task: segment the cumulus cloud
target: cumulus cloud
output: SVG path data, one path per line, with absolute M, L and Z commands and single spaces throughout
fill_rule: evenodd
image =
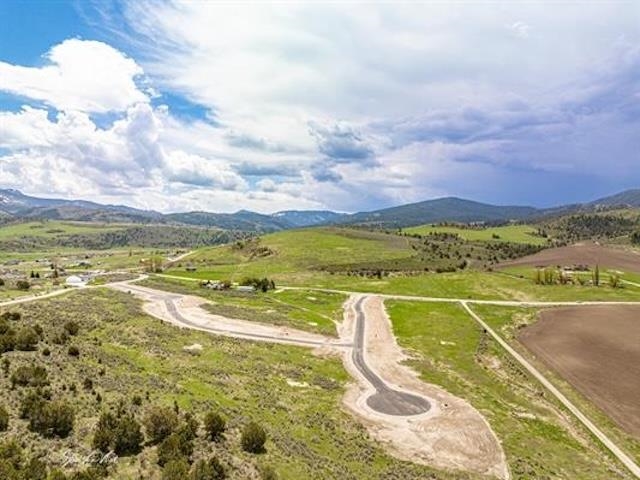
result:
M 60 110 L 75 110 L 87 112 L 98 112 L 121 111 L 136 103 L 148 101 L 148 95 L 137 86 L 136 79 L 142 76 L 143 70 L 137 63 L 109 45 L 101 42 L 76 39 L 68 39 L 52 48 L 44 57 L 46 64 L 40 67 L 27 67 L 0 62 L 0 90 L 41 101 Z
M 352 127 L 343 123 L 337 123 L 331 126 L 325 126 L 312 121 L 310 124 L 310 134 L 317 139 L 319 151 L 334 162 L 339 163 L 347 163 L 354 162 L 363 164 L 374 163 L 373 158 L 374 153 L 372 147 L 364 140 L 363 136 Z
M 179 151 L 169 153 L 166 163 L 167 175 L 169 181 L 182 183 L 188 185 L 217 188 L 224 190 L 242 190 L 246 188 L 246 183 L 243 178 L 233 171 L 226 165 L 222 163 L 213 161 L 196 155 L 192 155 Z
M 336 183 L 341 181 L 343 179 L 342 175 L 325 163 L 319 162 L 311 168 L 310 172 L 313 179 L 319 182 L 325 183 L 326 182 Z
M 558 5 L 553 14 L 529 4 L 490 10 L 481 5 L 386 4 L 337 6 L 329 4 L 256 5 L 122 0 L 122 16 L 113 19 L 120 35 L 122 23 L 130 35 L 117 37 L 135 57 L 131 59 L 106 43 L 71 39 L 51 48 L 42 67 L 0 64 L 0 90 L 25 98 L 30 107 L 0 114 L 0 183 L 7 186 L 33 185 L 32 193 L 52 191 L 71 197 L 84 192 L 152 208 L 182 210 L 193 208 L 227 211 L 243 208 L 271 211 L 284 208 L 328 207 L 340 210 L 359 210 L 450 194 L 500 202 L 554 203 L 639 183 L 640 115 L 638 78 L 640 33 L 632 7 L 619 4 Z M 184 122 L 172 98 L 179 98 L 203 112 L 215 112 L 215 123 L 205 114 Z M 112 124 L 97 123 L 95 115 L 107 112 L 117 118 Z M 151 84 L 165 95 L 151 100 L 145 85 Z M 580 29 L 566 29 L 568 22 L 579 24 Z M 578 178 L 580 187 L 569 187 Z

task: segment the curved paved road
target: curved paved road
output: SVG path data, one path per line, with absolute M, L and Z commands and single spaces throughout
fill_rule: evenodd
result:
M 325 341 L 317 341 L 294 338 L 289 339 L 278 336 L 243 332 L 226 329 L 219 329 L 214 327 L 198 325 L 184 317 L 179 311 L 175 303 L 175 298 L 167 298 L 164 301 L 166 307 L 171 316 L 180 323 L 188 327 L 195 328 L 202 330 L 239 337 L 265 341 L 275 341 L 285 343 L 292 343 L 297 345 L 322 346 L 331 346 L 348 347 L 351 345 L 345 344 L 329 343 Z
M 327 347 L 349 348 L 353 345 L 346 343 L 341 343 L 328 338 L 325 340 L 316 340 L 305 338 L 301 335 L 295 337 L 295 332 L 289 337 L 274 333 L 273 335 L 266 333 L 250 332 L 246 330 L 236 330 L 227 327 L 221 328 L 196 322 L 191 320 L 181 313 L 176 302 L 185 296 L 147 287 L 142 287 L 128 283 L 114 286 L 116 289 L 127 292 L 136 293 L 151 298 L 156 302 L 162 302 L 171 318 L 179 325 L 184 327 L 242 339 L 272 342 L 306 346 L 314 347 L 329 346 Z
M 365 358 L 365 314 L 362 305 L 367 297 L 362 297 L 355 304 L 356 319 L 354 341 L 352 352 L 352 360 L 358 370 L 377 392 L 366 399 L 367 405 L 374 410 L 384 414 L 400 416 L 408 416 L 421 414 L 427 412 L 431 407 L 430 402 L 422 397 L 393 389 L 386 384 L 383 379 L 374 372 L 368 365 Z

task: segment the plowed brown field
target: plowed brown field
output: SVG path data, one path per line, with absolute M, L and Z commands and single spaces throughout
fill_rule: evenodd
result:
M 553 266 L 570 267 L 576 265 L 587 265 L 591 267 L 599 266 L 633 272 L 640 273 L 640 254 L 628 249 L 602 246 L 594 243 L 582 243 L 569 246 L 544 250 L 536 254 L 502 263 L 499 267 L 518 266 Z
M 579 306 L 542 311 L 538 322 L 521 330 L 518 339 L 540 359 L 610 416 L 620 427 L 640 439 L 640 362 L 640 306 Z

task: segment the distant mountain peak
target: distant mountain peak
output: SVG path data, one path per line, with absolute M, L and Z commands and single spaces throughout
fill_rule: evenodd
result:
M 634 207 L 640 207 L 640 188 L 632 188 L 613 195 L 601 198 L 589 203 L 591 205 L 611 206 L 624 205 Z
M 342 225 L 368 225 L 376 227 L 394 228 L 441 222 L 484 222 L 520 220 L 592 209 L 602 206 L 626 205 L 640 208 L 640 189 L 631 189 L 584 204 L 568 205 L 545 209 L 540 209 L 527 206 L 493 205 L 451 196 L 391 207 L 373 211 L 347 214 L 326 210 L 285 210 L 269 214 L 263 214 L 244 209 L 231 213 L 215 213 L 200 211 L 166 214 L 119 205 L 103 205 L 90 201 L 40 198 L 28 196 L 16 189 L 0 189 L 0 217 L 5 221 L 12 219 L 49 219 L 112 222 L 151 223 L 167 223 L 263 233 L 287 229 L 333 224 Z

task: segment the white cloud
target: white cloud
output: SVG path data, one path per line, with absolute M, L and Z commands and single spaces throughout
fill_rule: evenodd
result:
M 511 24 L 509 28 L 510 28 L 514 35 L 520 38 L 528 38 L 530 33 L 531 27 L 527 24 L 521 21 L 517 21 Z
M 217 188 L 223 190 L 245 190 L 247 185 L 243 178 L 232 170 L 228 165 L 223 162 L 216 162 L 197 155 L 190 154 L 180 151 L 174 151 L 168 155 L 166 163 L 167 179 L 171 182 L 175 182 L 198 187 Z
M 143 75 L 143 70 L 136 62 L 103 42 L 69 39 L 53 47 L 45 56 L 46 65 L 39 67 L 26 67 L 0 62 L 0 90 L 41 101 L 60 110 L 75 110 L 87 112 L 98 112 L 121 111 L 136 103 L 148 101 L 148 96 L 136 84 L 135 80 Z
M 202 209 L 224 211 L 250 208 L 265 212 L 293 208 L 365 209 L 447 193 L 485 198 L 507 191 L 517 199 L 526 189 L 537 194 L 539 187 L 513 180 L 528 175 L 540 182 L 539 172 L 569 176 L 584 172 L 612 181 L 619 172 L 629 172 L 638 159 L 637 70 L 640 35 L 633 17 L 623 5 L 587 4 L 578 9 L 563 4 L 550 12 L 533 4 L 506 5 L 490 9 L 483 5 L 383 4 L 337 6 L 329 4 L 235 5 L 206 2 L 177 3 L 139 0 L 125 3 L 125 18 L 117 18 L 118 34 L 123 21 L 134 34 L 127 46 L 135 61 L 105 43 L 70 39 L 50 49 L 43 66 L 23 67 L 0 62 L 0 89 L 36 101 L 19 112 L 0 112 L 0 185 L 31 188 L 30 193 L 48 193 L 124 203 L 162 210 Z M 184 96 L 211 114 L 208 118 L 185 121 L 172 113 L 172 106 L 152 106 L 149 91 L 141 86 L 148 81 L 165 93 Z M 96 113 L 108 112 L 118 119 L 112 125 L 96 122 Z M 552 186 L 563 196 L 563 181 Z M 42 102 L 59 111 L 41 109 Z M 568 30 L 569 21 L 581 27 Z

